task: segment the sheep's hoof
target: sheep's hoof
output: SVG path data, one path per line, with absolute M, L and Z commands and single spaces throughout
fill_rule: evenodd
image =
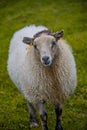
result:
M 60 125 L 59 125 L 54 129 L 57 130 L 63 130 L 63 127 Z
M 42 130 L 48 130 L 48 129 L 47 125 L 46 127 L 42 127 Z
M 34 127 L 38 127 L 39 126 L 38 122 L 30 122 L 30 128 Z

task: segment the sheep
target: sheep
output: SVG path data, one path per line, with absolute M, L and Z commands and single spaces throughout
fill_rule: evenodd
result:
M 68 45 L 66 41 L 62 39 L 64 32 L 63 30 L 59 32 L 54 33 L 43 26 L 38 26 L 32 25 L 23 28 L 15 33 L 12 38 L 10 45 L 9 52 L 8 63 L 7 67 L 9 75 L 11 79 L 17 87 L 19 90 L 24 96 L 27 101 L 29 113 L 30 113 L 30 127 L 33 127 L 38 126 L 38 121 L 36 116 L 35 109 L 39 112 L 41 120 L 42 128 L 42 130 L 48 130 L 47 120 L 47 116 L 48 116 L 45 108 L 44 107 L 44 102 L 52 104 L 55 108 L 56 119 L 56 123 L 55 130 L 63 130 L 62 123 L 61 124 L 62 109 L 65 99 L 69 97 L 69 95 L 73 94 L 75 90 L 77 84 L 76 67 L 75 61 L 74 58 L 71 47 Z

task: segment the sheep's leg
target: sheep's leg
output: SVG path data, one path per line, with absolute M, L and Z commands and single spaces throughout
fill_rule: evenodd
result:
M 59 104 L 55 106 L 56 119 L 56 125 L 55 130 L 63 130 L 61 123 L 61 118 L 62 112 L 62 108 Z
M 32 104 L 28 102 L 27 105 L 28 103 L 28 109 L 30 116 L 30 128 L 35 127 L 39 126 L 38 125 L 38 122 L 36 116 L 35 110 Z
M 43 105 L 43 103 L 40 103 L 38 106 L 38 110 L 40 115 L 42 127 L 42 130 L 48 130 L 47 121 L 47 113 Z

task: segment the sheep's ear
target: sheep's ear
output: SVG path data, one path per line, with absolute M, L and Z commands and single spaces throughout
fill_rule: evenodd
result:
M 62 38 L 64 34 L 64 30 L 62 30 L 62 31 L 54 33 L 53 35 L 56 39 L 57 40 L 61 38 L 61 36 Z
M 29 45 L 33 45 L 33 38 L 25 37 L 23 38 L 23 42 Z

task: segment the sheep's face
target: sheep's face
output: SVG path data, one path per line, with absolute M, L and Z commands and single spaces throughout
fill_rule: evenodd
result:
M 24 37 L 23 42 L 29 44 L 32 42 L 33 44 L 35 54 L 36 58 L 37 56 L 38 58 L 44 66 L 49 66 L 51 65 L 53 60 L 54 60 L 55 56 L 58 52 L 58 48 L 57 43 L 58 39 L 60 39 L 63 35 L 63 31 L 55 33 L 52 33 L 48 31 L 43 31 L 43 32 L 36 34 L 34 38 L 32 38 Z
M 48 35 L 41 35 L 41 36 L 36 38 L 33 43 L 34 49 L 36 54 L 34 55 L 38 56 L 42 64 L 46 66 L 50 66 L 51 65 L 57 51 L 57 43 L 56 39 L 52 36 Z

